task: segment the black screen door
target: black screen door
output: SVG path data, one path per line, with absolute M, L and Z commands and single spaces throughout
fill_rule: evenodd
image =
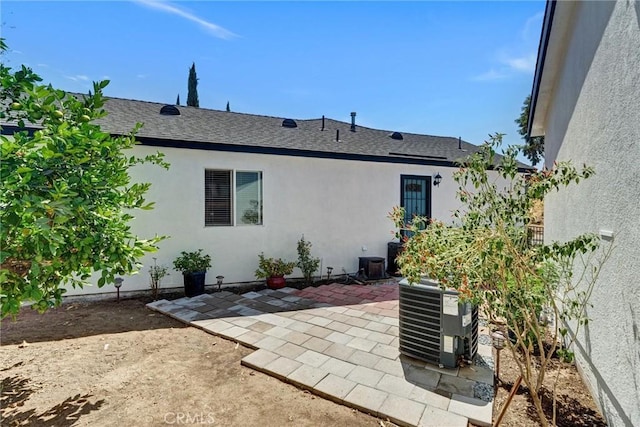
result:
M 405 210 L 405 224 L 410 224 L 414 216 L 421 216 L 431 218 L 431 176 L 405 175 L 401 175 L 401 199 L 400 204 Z

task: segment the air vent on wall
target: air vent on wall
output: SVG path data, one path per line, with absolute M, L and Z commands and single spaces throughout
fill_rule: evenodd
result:
M 160 113 L 162 115 L 179 115 L 181 114 L 179 110 L 176 106 L 172 105 L 165 105 L 161 108 Z
M 282 127 L 289 128 L 297 128 L 297 123 L 292 119 L 284 119 L 282 123 Z
M 390 135 L 389 135 L 391 139 L 398 140 L 403 140 L 403 135 L 399 132 L 394 132 Z

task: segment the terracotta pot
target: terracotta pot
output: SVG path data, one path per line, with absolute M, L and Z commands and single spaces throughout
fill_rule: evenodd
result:
M 274 276 L 267 278 L 267 284 L 270 289 L 278 289 L 282 288 L 286 286 L 286 282 L 284 276 L 280 275 L 282 276 Z

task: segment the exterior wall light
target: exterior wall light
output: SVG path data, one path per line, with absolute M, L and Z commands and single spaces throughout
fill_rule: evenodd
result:
M 119 277 L 118 277 L 114 279 L 114 284 L 117 290 L 117 302 L 119 302 L 120 298 L 120 287 L 121 287 L 124 280 L 123 278 Z
M 217 275 L 219 276 L 216 276 L 218 288 L 218 291 L 221 291 L 221 286 L 223 282 L 224 278 L 225 277 L 221 275 Z
M 437 174 L 433 176 L 433 185 L 435 186 L 439 186 L 442 180 L 442 176 L 438 173 L 435 173 Z
M 506 343 L 506 339 L 504 335 L 501 331 L 496 331 L 491 334 L 493 348 L 494 347 L 496 350 L 497 355 L 496 360 L 496 383 L 500 382 L 499 376 L 500 362 L 500 351 L 505 348 Z

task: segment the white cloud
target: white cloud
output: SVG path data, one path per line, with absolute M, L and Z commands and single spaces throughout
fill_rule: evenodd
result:
M 508 75 L 502 71 L 492 69 L 484 73 L 473 77 L 472 80 L 479 81 L 489 81 L 500 80 L 505 78 L 509 76 Z
M 533 74 L 536 65 L 538 44 L 543 17 L 543 13 L 539 12 L 527 19 L 521 29 L 519 37 L 516 37 L 515 43 L 501 48 L 496 55 L 498 64 L 494 65 L 489 71 L 474 77 L 472 79 L 478 81 L 493 81 L 507 78 L 517 73 Z
M 69 79 L 73 81 L 89 81 L 89 77 L 85 75 L 72 75 L 74 76 L 65 75 L 65 78 Z
M 521 72 L 532 73 L 535 71 L 536 59 L 536 55 L 532 53 L 524 56 L 507 58 L 503 58 L 502 61 L 504 63 L 512 70 Z
M 138 74 L 135 76 L 139 79 L 144 79 L 148 76 L 145 74 Z
M 201 18 L 185 10 L 166 2 L 154 0 L 132 0 L 135 2 L 148 7 L 153 8 L 176 15 L 188 20 L 196 23 L 215 36 L 224 39 L 229 39 L 235 37 L 237 35 L 222 27 Z
M 522 39 L 526 41 L 531 41 L 538 42 L 541 34 L 542 20 L 544 16 L 544 12 L 540 12 L 527 19 L 523 28 L 521 35 Z

